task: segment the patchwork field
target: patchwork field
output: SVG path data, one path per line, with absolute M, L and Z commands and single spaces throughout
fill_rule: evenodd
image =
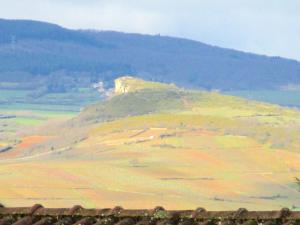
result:
M 85 207 L 110 207 L 118 205 L 128 208 L 152 208 L 160 204 L 169 209 L 195 208 L 201 206 L 211 210 L 235 209 L 245 207 L 251 210 L 276 209 L 287 207 L 294 209 L 300 209 L 300 193 L 295 177 L 300 177 L 300 156 L 299 152 L 300 142 L 300 111 L 215 93 L 187 91 L 173 86 L 147 84 L 143 88 L 143 81 L 126 78 L 124 82 L 128 86 L 138 83 L 139 87 L 122 94 L 122 83 L 118 93 L 103 102 L 92 105 L 83 110 L 78 117 L 68 120 L 64 117 L 59 121 L 39 124 L 34 130 L 23 133 L 17 143 L 13 144 L 11 149 L 0 154 L 0 188 L 1 203 L 10 206 L 27 206 L 38 202 L 49 207 L 67 207 L 79 203 Z M 7 145 L 3 139 L 0 144 Z
M 222 135 L 217 133 L 200 129 L 196 130 L 154 127 L 149 129 L 138 129 L 134 128 L 122 131 L 107 133 L 103 133 L 99 130 L 84 141 L 76 145 L 72 150 L 64 151 L 55 150 L 54 154 L 38 155 L 34 158 L 23 158 L 1 161 L 0 168 L 0 180 L 2 201 L 8 205 L 30 205 L 39 201 L 50 207 L 62 207 L 68 205 L 81 204 L 87 207 L 110 207 L 114 205 L 120 205 L 131 208 L 148 208 L 157 205 L 163 205 L 168 208 L 194 208 L 200 205 L 210 209 L 235 209 L 239 207 L 246 207 L 250 209 L 277 209 L 281 207 L 299 208 L 300 195 L 293 177 L 300 176 L 300 157 L 298 153 L 270 148 L 244 136 Z
M 0 82 L 0 150 L 8 147 L 15 146 L 20 142 L 23 136 L 27 133 L 31 133 L 37 127 L 41 125 L 45 126 L 45 125 L 67 120 L 75 116 L 80 112 L 81 108 L 85 105 L 99 100 L 101 97 L 96 90 L 85 88 L 78 89 L 72 92 L 60 93 L 45 93 L 35 97 L 37 90 L 18 88 L 21 85 L 17 83 L 6 83 Z

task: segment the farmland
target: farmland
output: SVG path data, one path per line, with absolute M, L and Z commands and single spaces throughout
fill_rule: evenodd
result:
M 298 90 L 261 90 L 251 91 L 247 90 L 249 91 L 239 91 L 225 92 L 228 94 L 238 96 L 252 100 L 267 102 L 274 104 L 283 105 L 281 106 L 295 107 L 300 108 L 300 91 Z
M 35 129 L 23 132 L 16 143 L 12 142 L 13 150 L 1 153 L 0 166 L 1 201 L 8 206 L 23 206 L 39 202 L 48 207 L 64 207 L 80 203 L 85 207 L 112 207 L 112 205 L 121 205 L 126 208 L 151 208 L 157 205 L 162 205 L 169 209 L 194 208 L 200 206 L 213 210 L 235 209 L 245 207 L 250 210 L 278 209 L 284 207 L 299 209 L 300 195 L 294 177 L 300 177 L 299 135 L 300 131 L 300 112 L 296 110 L 219 94 L 214 92 L 202 92 L 186 90 L 169 85 L 156 85 L 128 77 L 128 84 L 139 86 L 130 88 L 128 93 L 118 93 L 103 101 L 88 106 L 76 116 L 72 113 L 60 112 L 44 112 L 44 122 L 38 125 L 30 121 L 17 126 L 30 127 L 34 125 Z M 5 139 L 0 144 L 5 145 Z
M 89 103 L 100 100 L 100 95 L 95 90 L 91 89 L 83 88 L 76 91 L 63 93 L 45 93 L 44 95 L 37 97 L 32 96 L 35 90 L 24 89 L 20 90 L 15 88 L 18 83 L 2 83 L 0 85 L 0 133 L 1 131 L 0 142 L 12 144 L 19 141 L 19 136 L 25 131 L 29 131 L 34 127 L 44 124 L 50 121 L 65 120 L 72 118 L 78 114 L 83 106 Z

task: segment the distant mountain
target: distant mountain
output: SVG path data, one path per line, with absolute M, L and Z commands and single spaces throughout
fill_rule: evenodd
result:
M 94 82 L 102 80 L 108 85 L 112 85 L 114 79 L 123 74 L 135 74 L 140 78 L 157 81 L 172 82 L 180 86 L 196 88 L 228 90 L 243 90 L 276 89 L 287 84 L 300 84 L 300 63 L 294 60 L 290 60 L 277 57 L 269 57 L 211 46 L 200 42 L 170 37 L 133 34 L 105 31 L 72 30 L 48 23 L 23 20 L 1 20 L 0 21 L 0 81 L 21 82 L 31 82 L 26 86 L 31 88 L 41 84 L 58 83 L 67 80 L 68 85 L 79 83 L 83 86 L 87 86 Z

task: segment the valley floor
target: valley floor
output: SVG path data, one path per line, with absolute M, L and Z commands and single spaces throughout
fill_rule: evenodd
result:
M 162 205 L 168 209 L 193 209 L 200 206 L 213 210 L 235 209 L 242 207 L 255 210 L 278 209 L 284 207 L 299 208 L 300 197 L 294 177 L 300 177 L 300 157 L 299 153 L 271 149 L 258 143 L 253 139 L 241 136 L 223 135 L 213 132 L 200 129 L 196 130 L 153 127 L 149 129 L 131 129 L 113 132 L 104 134 L 98 131 L 87 139 L 78 144 L 66 149 L 57 149 L 52 152 L 37 153 L 27 157 L 9 157 L 12 152 L 4 154 L 0 162 L 0 194 L 2 203 L 8 206 L 26 206 L 40 203 L 48 207 L 64 207 L 76 204 L 80 204 L 86 207 L 110 207 L 118 205 L 128 208 L 152 208 L 158 205 Z
M 124 82 L 133 85 L 138 84 L 138 89 L 128 93 L 118 93 L 104 101 L 88 107 L 78 115 L 64 112 L 14 111 L 2 110 L 1 114 L 10 116 L 0 118 L 1 133 L 0 142 L 0 201 L 6 206 L 30 206 L 38 202 L 46 207 L 68 207 L 79 204 L 86 208 L 112 207 L 119 205 L 125 208 L 153 208 L 159 204 L 168 209 L 194 209 L 198 207 L 204 207 L 210 210 L 235 210 L 242 207 L 252 210 L 276 210 L 286 207 L 296 210 L 300 208 L 300 199 L 299 184 L 295 179 L 300 176 L 300 156 L 299 152 L 300 140 L 300 111 L 215 93 L 188 91 L 169 85 L 159 85 L 153 82 L 146 82 L 125 76 Z

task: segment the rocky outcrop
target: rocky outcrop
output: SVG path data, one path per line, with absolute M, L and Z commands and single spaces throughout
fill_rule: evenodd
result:
M 117 94 L 121 94 L 128 93 L 130 90 L 130 80 L 131 82 L 135 80 L 135 78 L 128 76 L 123 76 L 125 77 L 121 77 L 117 79 L 115 79 L 115 93 Z
M 135 77 L 129 76 L 122 76 L 122 77 L 115 79 L 115 88 L 114 93 L 117 94 L 122 94 L 130 92 L 133 92 L 145 89 L 171 89 L 178 88 L 173 84 L 167 84 L 158 82 L 150 81 L 143 80 Z

